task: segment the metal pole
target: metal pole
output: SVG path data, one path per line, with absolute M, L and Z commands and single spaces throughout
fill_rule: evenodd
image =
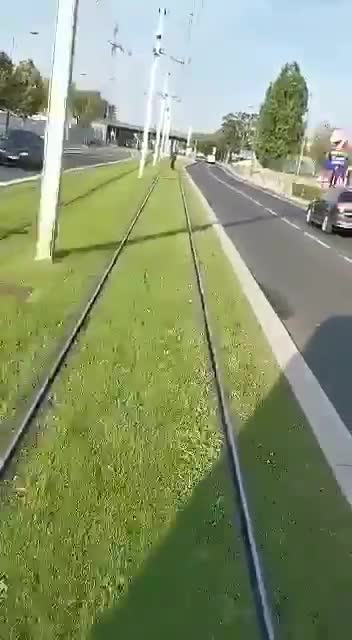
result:
M 165 142 L 165 153 L 168 154 L 170 153 L 170 142 L 171 122 L 171 100 L 169 100 L 169 107 L 167 115 L 166 131 Z
M 63 146 L 65 133 L 68 88 L 71 83 L 78 8 L 78 0 L 58 0 L 58 6 L 49 98 L 48 118 L 45 141 L 44 165 L 41 192 L 36 259 L 53 259 L 57 230 L 59 199 L 61 179 Z
M 168 93 L 168 77 L 171 74 L 167 73 L 164 81 L 163 92 L 161 96 L 160 109 L 160 114 L 159 121 L 156 134 L 156 140 L 153 161 L 153 165 L 155 165 L 159 159 L 160 153 L 160 147 L 161 137 L 164 121 L 165 115 L 166 101 Z
M 151 67 L 149 85 L 147 97 L 146 114 L 143 136 L 142 149 L 138 177 L 141 178 L 143 174 L 149 147 L 149 132 L 151 124 L 152 116 L 153 99 L 154 95 L 155 83 L 157 68 L 159 59 L 162 54 L 161 44 L 163 33 L 163 21 L 166 14 L 166 9 L 159 9 L 159 23 L 155 38 L 155 45 L 153 51 L 153 59 Z
M 192 133 L 192 127 L 190 126 L 188 130 L 187 143 L 187 148 L 189 148 L 191 143 Z
M 311 97 L 311 93 L 309 93 L 308 106 L 307 110 L 307 114 L 304 133 L 302 141 L 301 146 L 298 164 L 297 168 L 296 175 L 299 176 L 303 160 L 304 152 L 307 136 L 309 120 L 309 114 Z
M 165 153 L 165 148 L 167 129 L 168 116 L 169 108 L 169 97 L 167 97 L 165 101 L 164 122 L 163 120 L 162 136 L 160 154 L 162 157 Z

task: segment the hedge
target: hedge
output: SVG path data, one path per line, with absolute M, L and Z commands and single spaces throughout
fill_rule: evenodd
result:
M 299 183 L 292 183 L 292 196 L 299 197 L 308 201 L 311 201 L 317 198 L 321 198 L 321 190 L 319 186 L 310 185 Z

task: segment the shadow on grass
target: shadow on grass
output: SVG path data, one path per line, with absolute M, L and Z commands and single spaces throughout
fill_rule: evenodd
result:
M 280 637 L 288 640 L 344 638 L 350 637 L 352 618 L 350 595 L 352 588 L 352 556 L 351 552 L 352 518 L 350 508 L 342 494 L 324 457 L 291 392 L 286 378 L 282 376 L 239 433 L 238 444 L 259 548 L 262 555 L 269 596 Z M 170 533 L 150 556 L 130 584 L 115 594 L 116 604 L 96 621 L 89 636 L 91 640 L 108 640 L 118 638 L 156 640 L 188 638 L 198 640 L 226 639 L 255 640 L 260 637 L 255 626 L 252 600 L 248 595 L 248 577 L 243 570 L 243 551 L 239 539 L 239 527 L 231 525 L 232 516 L 224 510 L 224 494 L 232 497 L 227 462 L 223 458 L 195 490 L 184 510 L 179 513 Z M 325 351 L 325 337 L 335 331 L 352 326 L 352 318 L 332 318 L 316 332 L 307 348 L 307 353 Z M 288 365 L 288 370 L 297 366 L 296 356 Z
M 124 594 L 121 586 L 121 603 L 103 615 L 93 628 L 90 636 L 91 640 L 108 640 L 114 638 L 165 640 L 196 639 L 209 640 L 213 638 L 231 640 L 237 637 L 254 640 L 255 617 L 248 591 L 243 585 L 244 567 L 237 538 L 232 525 L 231 500 L 227 461 L 224 455 L 207 476 L 195 489 L 184 509 L 179 512 L 169 534 L 141 568 L 140 572 Z
M 15 228 L 1 229 L 0 227 L 0 240 L 4 240 L 9 238 L 13 236 L 26 235 L 27 235 L 32 227 L 32 223 L 27 223 L 20 226 L 14 227 Z
M 120 244 L 121 240 L 117 240 L 114 242 L 102 243 L 59 250 L 56 253 L 55 259 L 63 259 L 72 254 L 77 254 L 88 253 L 92 251 L 104 251 L 108 249 L 114 249 Z M 189 233 L 188 232 L 187 228 L 183 227 L 159 233 L 141 236 L 137 236 L 129 240 L 126 246 L 139 244 L 144 242 L 162 239 Z M 268 216 L 262 217 L 258 217 L 258 218 L 236 221 L 229 223 L 221 224 L 224 228 L 250 224 L 259 220 L 272 220 Z M 217 222 L 203 225 L 196 225 L 192 228 L 195 233 L 205 231 L 219 223 Z
M 90 189 L 69 200 L 61 202 L 61 207 L 67 207 L 85 199 L 104 188 L 137 171 L 137 167 L 133 167 L 96 185 Z M 0 229 L 0 241 L 8 239 L 13 236 L 24 235 L 28 234 L 36 223 L 36 219 L 31 222 L 27 222 L 26 224 L 12 228 L 8 228 Z M 58 257 L 60 257 L 60 250 L 58 253 Z M 114 242 L 112 246 L 116 246 Z
M 67 207 L 80 201 L 85 199 L 95 193 L 108 186 L 113 183 L 117 182 L 121 179 L 137 171 L 137 169 L 134 165 L 134 167 L 120 173 L 116 176 L 114 176 L 96 185 L 90 189 L 69 200 L 62 202 L 60 206 Z

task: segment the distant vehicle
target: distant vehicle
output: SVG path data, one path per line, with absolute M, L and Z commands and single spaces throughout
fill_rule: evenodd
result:
M 215 155 L 213 154 L 208 154 L 206 159 L 207 163 L 211 164 L 215 164 L 216 160 Z
M 205 158 L 205 157 L 204 153 L 200 152 L 197 152 L 196 157 L 196 159 L 200 160 L 204 160 Z
M 44 141 L 42 137 L 33 132 L 20 129 L 10 129 L 7 134 L 0 135 L 0 164 L 5 164 L 11 166 L 15 166 L 27 169 L 33 169 L 38 170 L 42 169 L 44 154 Z
M 352 190 L 345 187 L 331 187 L 321 198 L 313 200 L 308 206 L 306 214 L 306 220 L 307 224 L 315 224 L 320 225 L 324 233 L 332 233 L 334 229 L 343 229 L 347 230 L 352 229 Z

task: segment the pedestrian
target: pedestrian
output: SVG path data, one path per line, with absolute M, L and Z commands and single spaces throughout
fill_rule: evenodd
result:
M 171 157 L 170 166 L 173 171 L 175 168 L 175 164 L 177 157 L 177 155 L 175 151 L 173 150 L 171 153 Z

